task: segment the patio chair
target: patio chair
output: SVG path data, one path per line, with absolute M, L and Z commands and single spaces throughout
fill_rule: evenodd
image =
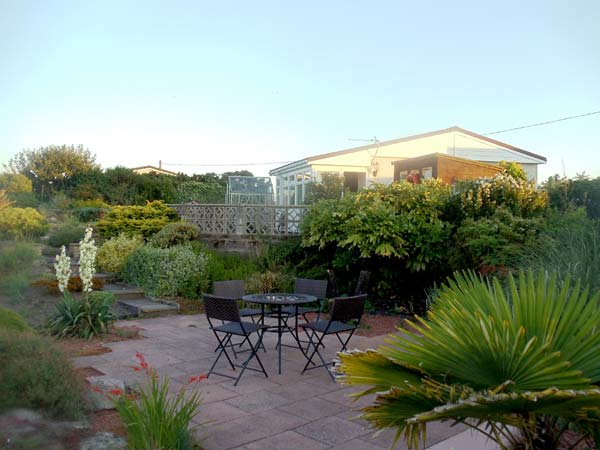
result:
M 312 313 L 318 313 L 317 319 L 318 319 L 322 310 L 323 302 L 327 297 L 327 290 L 328 284 L 327 280 L 306 279 L 302 278 L 295 278 L 294 289 L 294 294 L 302 294 L 313 295 L 319 302 L 319 307 L 298 307 L 298 315 L 302 316 L 307 323 L 308 321 L 307 314 Z M 289 316 L 294 316 L 296 313 L 296 309 L 294 306 L 282 307 L 282 312 Z
M 212 373 L 236 380 L 233 385 L 236 386 L 246 370 L 261 372 L 267 377 L 269 377 L 258 355 L 257 351 L 261 346 L 264 332 L 268 327 L 264 325 L 253 322 L 242 322 L 239 312 L 239 307 L 235 299 L 207 294 L 203 295 L 205 311 L 210 327 L 218 341 L 218 348 L 219 352 L 206 377 L 209 377 Z M 227 351 L 228 347 L 233 348 L 231 341 L 232 336 L 239 336 L 244 338 L 248 343 L 250 347 L 250 353 L 246 360 L 240 365 L 234 364 Z M 238 367 L 242 369 L 237 377 L 213 371 L 216 365 L 223 354 L 234 371 Z M 259 363 L 260 369 L 247 366 L 253 358 Z M 258 337 L 255 344 L 252 343 L 251 334 L 257 333 Z M 221 325 L 214 324 L 213 321 L 222 321 Z
M 231 298 L 240 301 L 245 294 L 245 284 L 244 280 L 229 280 L 227 281 L 219 281 L 213 282 L 213 294 L 217 296 Z M 239 309 L 240 316 L 241 318 L 250 317 L 254 323 L 254 317 L 261 315 L 261 308 L 253 308 L 245 307 Z
M 364 310 L 367 295 L 366 294 L 349 297 L 338 297 L 331 300 L 331 312 L 329 320 L 318 320 L 300 325 L 304 330 L 309 340 L 307 355 L 310 351 L 310 345 L 314 346 L 312 352 L 307 357 L 307 361 L 301 373 L 319 367 L 325 367 L 332 366 L 334 362 L 327 362 L 323 356 L 319 349 L 322 345 L 323 340 L 327 335 L 335 334 L 337 338 L 342 345 L 341 351 L 346 351 L 348 343 L 356 330 L 359 326 Z M 317 365 L 312 361 L 316 354 L 323 364 Z M 343 333 L 348 333 L 347 337 L 344 339 L 339 335 Z M 330 377 L 335 381 L 334 375 L 328 370 Z M 313 367 L 309 367 L 312 363 Z

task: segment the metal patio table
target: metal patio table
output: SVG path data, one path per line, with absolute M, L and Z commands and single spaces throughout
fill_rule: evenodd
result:
M 297 331 L 298 329 L 298 306 L 304 304 L 314 302 L 318 299 L 314 296 L 305 294 L 279 293 L 268 293 L 264 294 L 252 294 L 243 296 L 242 299 L 247 302 L 261 305 L 261 323 L 264 324 L 265 310 L 265 305 L 269 305 L 274 306 L 274 317 L 277 318 L 277 325 L 266 331 L 277 332 L 278 364 L 279 374 L 281 374 L 281 368 L 282 364 L 281 351 L 283 344 L 281 342 L 281 337 L 284 332 L 290 332 L 302 353 L 306 358 L 306 355 L 299 340 Z M 295 322 L 293 328 L 286 324 L 283 319 L 290 316 L 282 312 L 282 306 L 295 306 L 296 313 L 294 316 Z M 285 345 L 291 347 L 296 347 L 294 346 Z

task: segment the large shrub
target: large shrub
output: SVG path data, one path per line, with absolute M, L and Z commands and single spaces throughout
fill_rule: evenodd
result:
M 21 333 L 0 329 L 0 398 L 0 412 L 13 408 L 30 408 L 35 409 L 51 417 L 76 419 L 82 416 L 86 408 L 83 391 L 83 384 L 81 379 L 75 372 L 69 360 L 56 347 L 53 343 L 46 338 L 28 333 Z
M 102 235 L 107 238 L 117 236 L 122 233 L 131 236 L 140 235 L 147 239 L 159 231 L 166 225 L 171 222 L 177 220 L 177 213 L 171 208 L 160 201 L 149 202 L 144 206 L 115 206 L 98 222 L 97 228 Z
M 10 207 L 0 210 L 0 237 L 7 238 L 21 239 L 38 237 L 44 234 L 48 231 L 48 223 L 44 216 L 36 210 L 32 208 L 17 208 Z
M 120 273 L 122 270 L 126 260 L 132 252 L 143 245 L 143 238 L 140 236 L 134 236 L 130 237 L 124 234 L 120 234 L 119 236 L 113 237 L 106 241 L 98 248 L 97 257 L 97 264 L 100 269 L 109 272 Z
M 559 282 L 556 275 L 540 271 L 537 275 L 521 273 L 517 280 L 509 275 L 507 290 L 497 280 L 488 283 L 473 274 L 459 275 L 440 290 L 430 312 L 430 321 L 419 319 L 413 325 L 414 330 L 391 336 L 385 345 L 376 350 L 341 354 L 337 369 L 343 383 L 366 386 L 359 396 L 376 393 L 375 403 L 363 409 L 363 417 L 379 428 L 392 428 L 405 438 L 409 448 L 417 449 L 424 440 L 428 424 L 435 421 L 454 421 L 468 424 L 497 442 L 503 448 L 558 449 L 561 435 L 572 426 L 595 439 L 596 445 L 600 445 L 598 422 L 600 415 L 600 334 L 598 324 L 600 320 L 599 293 L 592 295 L 577 282 Z
M 179 203 L 195 202 L 199 203 L 216 204 L 221 204 L 225 202 L 226 188 L 225 184 L 214 181 L 207 181 L 203 182 L 195 181 L 186 181 L 179 184 L 176 191 L 176 201 Z
M 199 229 L 195 224 L 183 221 L 168 224 L 149 239 L 149 244 L 155 247 L 164 248 L 172 247 L 178 245 L 197 239 L 199 235 Z
M 187 244 L 164 249 L 147 245 L 139 248 L 131 253 L 125 264 L 123 271 L 123 276 L 125 280 L 141 287 L 148 295 L 163 296 L 175 296 L 182 295 L 188 298 L 199 298 L 202 292 L 207 292 L 208 282 L 206 273 L 207 259 L 206 255 L 194 252 L 191 246 Z
M 48 244 L 51 246 L 60 248 L 69 244 L 78 242 L 84 234 L 85 229 L 83 225 L 75 222 L 68 221 L 63 224 L 56 227 L 50 231 L 49 235 Z

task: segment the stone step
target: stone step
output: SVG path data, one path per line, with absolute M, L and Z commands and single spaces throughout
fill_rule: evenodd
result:
M 142 289 L 122 283 L 109 283 L 104 285 L 103 290 L 108 291 L 114 294 L 117 300 L 132 299 L 138 299 L 144 296 L 144 292 Z
M 178 314 L 179 309 L 177 304 L 159 302 L 146 297 L 140 297 L 138 298 L 119 299 L 118 303 L 126 307 L 140 317 L 154 317 Z

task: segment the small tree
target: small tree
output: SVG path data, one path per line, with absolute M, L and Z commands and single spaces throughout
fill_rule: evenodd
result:
M 52 145 L 47 147 L 42 147 L 38 149 L 25 149 L 13 157 L 6 166 L 11 172 L 23 174 L 31 180 L 35 191 L 43 198 L 54 191 L 62 189 L 67 181 L 76 174 L 99 168 L 95 161 L 95 156 L 81 145 L 59 146 Z
M 345 191 L 344 182 L 344 177 L 336 173 L 322 173 L 321 178 L 321 182 L 311 183 L 309 186 L 309 190 L 307 198 L 307 203 L 315 203 L 321 200 L 334 200 L 339 199 L 343 196 Z

